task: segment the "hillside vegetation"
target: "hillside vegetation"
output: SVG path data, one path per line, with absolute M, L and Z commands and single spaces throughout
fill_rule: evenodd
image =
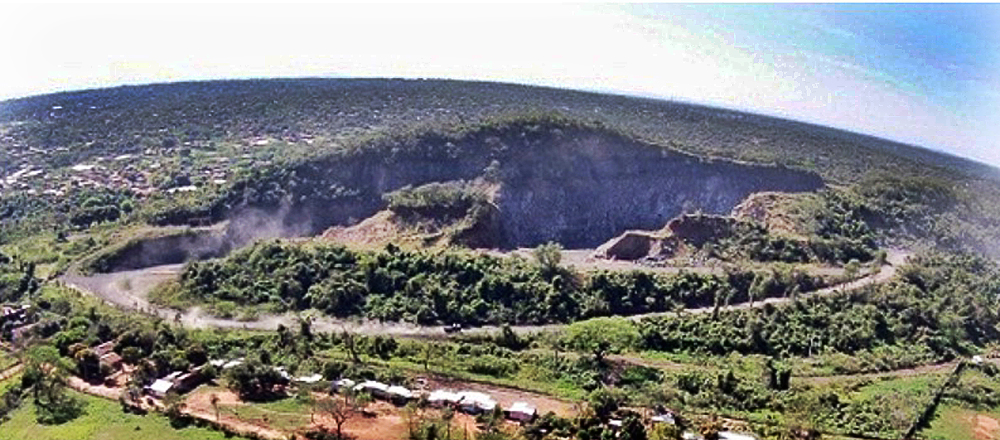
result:
M 0 103 L 0 302 L 16 306 L 0 325 L 4 366 L 17 364 L 16 379 L 0 379 L 0 438 L 230 437 L 220 431 L 189 427 L 213 421 L 230 431 L 234 407 L 286 435 L 332 438 L 315 424 L 319 393 L 294 378 L 318 374 L 324 390 L 334 379 L 375 380 L 406 387 L 468 387 L 556 404 L 554 411 L 519 427 L 502 425 L 503 414 L 464 417 L 481 439 L 678 440 L 683 432 L 751 431 L 761 439 L 902 438 L 909 432 L 962 432 L 965 427 L 929 420 L 935 413 L 1000 412 L 996 353 L 1000 344 L 1000 174 L 993 168 L 918 148 L 818 126 L 682 103 L 506 84 L 427 80 L 297 79 L 182 83 L 60 93 Z M 424 412 L 419 401 L 402 408 L 379 402 L 380 414 L 354 413 L 363 426 L 404 418 L 412 440 L 451 438 L 452 412 Z M 212 383 L 214 417 L 183 414 L 198 392 L 154 398 L 141 391 L 160 377 L 196 370 Z M 678 247 L 638 253 L 629 262 L 602 260 L 584 270 L 565 262 L 628 233 Z M 97 346 L 119 355 L 130 373 L 115 385 L 119 405 L 66 390 L 73 381 L 106 381 L 113 373 Z M 345 245 L 330 238 L 390 224 L 418 237 L 370 246 Z M 100 272 L 125 310 L 111 308 L 85 289 L 86 272 Z M 175 430 L 162 417 L 124 414 L 155 399 Z M 652 425 L 647 414 L 675 413 L 678 426 Z M 226 394 L 223 418 L 214 392 Z
M 294 233 L 315 233 L 330 225 L 365 217 L 383 205 L 381 194 L 411 184 L 474 178 L 483 174 L 506 148 L 536 148 L 559 140 L 580 146 L 594 138 L 607 145 L 643 144 L 706 158 L 722 158 L 816 172 L 828 183 L 852 184 L 868 179 L 884 179 L 881 186 L 860 185 L 873 198 L 897 204 L 913 194 L 937 194 L 951 205 L 950 214 L 934 223 L 947 226 L 982 251 L 995 249 L 1000 192 L 992 168 L 913 147 L 821 127 L 748 114 L 680 103 L 516 85 L 449 81 L 300 79 L 294 80 L 224 81 L 129 87 L 48 95 L 0 103 L 0 166 L 8 176 L 18 170 L 43 170 L 45 174 L 21 180 L 4 190 L 0 202 L 0 243 L 47 229 L 83 229 L 100 222 L 151 222 L 156 224 L 216 221 L 237 216 L 243 207 L 284 208 L 294 214 L 307 213 L 308 225 L 294 225 Z M 412 176 L 372 185 L 337 170 L 359 166 Z M 411 173 L 448 158 L 458 161 L 450 174 Z M 303 204 L 335 206 L 336 218 L 309 218 L 318 211 Z M 69 167 L 97 165 L 96 171 L 74 171 Z M 500 159 L 500 168 L 518 169 Z M 32 196 L 16 188 L 37 190 Z M 486 162 L 465 160 L 478 156 Z M 609 231 L 601 240 L 621 231 Z M 902 214 L 910 207 L 896 206 Z M 545 242 L 543 236 L 528 241 Z

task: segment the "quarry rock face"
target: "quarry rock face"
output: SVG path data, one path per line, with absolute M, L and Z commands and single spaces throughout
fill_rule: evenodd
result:
M 360 220 L 385 207 L 380 195 L 404 186 L 482 177 L 487 168 L 494 168 L 499 187 L 494 201 L 498 209 L 497 237 L 477 242 L 500 248 L 532 247 L 552 240 L 570 248 L 592 248 L 629 229 L 657 229 L 681 213 L 698 211 L 710 214 L 727 214 L 750 194 L 765 191 L 796 192 L 817 190 L 824 184 L 817 174 L 782 167 L 703 159 L 596 131 L 565 132 L 554 130 L 530 134 L 516 133 L 467 139 L 456 144 L 449 141 L 442 146 L 420 146 L 396 150 L 388 157 L 373 153 L 326 164 L 315 164 L 300 175 L 334 176 L 338 180 L 330 185 L 350 188 L 357 196 L 347 202 L 304 198 L 295 208 L 293 219 L 310 219 L 320 231 L 330 226 Z
M 529 125 L 473 132 L 459 139 L 432 136 L 354 150 L 301 163 L 288 170 L 286 180 L 247 185 L 243 194 L 278 193 L 281 201 L 236 202 L 221 218 L 230 222 L 224 239 L 210 238 L 203 243 L 210 248 L 217 244 L 218 250 L 206 250 L 197 243 L 185 243 L 184 248 L 199 249 L 185 257 L 215 256 L 262 237 L 314 236 L 331 227 L 353 225 L 386 208 L 382 195 L 408 185 L 417 186 L 433 182 L 484 179 L 498 186 L 493 202 L 496 208 L 483 225 L 475 225 L 461 241 L 469 246 L 507 249 L 536 246 L 553 240 L 568 248 L 593 248 L 629 230 L 657 230 L 682 213 L 726 214 L 751 194 L 767 191 L 798 192 L 816 191 L 825 184 L 817 174 L 783 167 L 705 159 L 632 140 L 607 131 L 581 128 L 549 128 Z M 172 254 L 170 261 L 186 258 Z M 626 247 L 643 246 L 637 242 Z
M 743 164 L 724 161 L 705 161 L 688 155 L 626 142 L 612 142 L 596 135 L 546 148 L 514 153 L 512 160 L 515 165 L 505 177 L 497 201 L 502 219 L 503 234 L 502 241 L 505 246 L 532 246 L 549 241 L 557 241 L 570 248 L 592 248 L 627 230 L 638 229 L 651 230 L 660 228 L 671 219 L 685 212 L 699 211 L 709 214 L 725 214 L 749 195 L 761 191 L 799 192 L 816 190 L 823 185 L 821 179 L 814 174 L 778 167 Z
M 474 243 L 482 247 L 508 248 L 529 247 L 554 240 L 569 248 L 593 248 L 627 230 L 662 228 L 669 220 L 685 212 L 727 214 L 750 194 L 766 191 L 791 192 L 815 191 L 823 186 L 822 178 L 813 173 L 783 167 L 704 159 L 631 140 L 608 132 L 590 129 L 548 129 L 537 127 L 521 127 L 497 132 L 475 132 L 460 139 L 426 138 L 403 145 L 378 147 L 299 165 L 294 171 L 297 181 L 287 206 L 251 206 L 256 213 L 270 212 L 281 220 L 289 235 L 314 235 L 332 226 L 354 224 L 387 207 L 382 195 L 409 185 L 486 178 L 500 186 L 493 199 L 498 212 L 493 213 L 488 237 L 477 234 Z M 230 222 L 241 225 L 238 209 Z M 241 237 L 248 234 L 230 233 Z

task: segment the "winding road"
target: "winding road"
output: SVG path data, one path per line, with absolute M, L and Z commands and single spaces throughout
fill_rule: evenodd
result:
M 280 324 L 294 329 L 303 315 L 293 313 L 264 315 L 253 321 L 245 321 L 215 317 L 205 313 L 201 307 L 195 307 L 183 312 L 149 303 L 146 296 L 156 285 L 177 276 L 183 265 L 167 265 L 134 270 L 85 276 L 71 272 L 59 279 L 62 283 L 83 293 L 95 296 L 110 304 L 126 310 L 135 310 L 194 328 L 229 328 L 266 331 L 277 329 Z M 445 335 L 441 326 L 422 326 L 413 324 L 370 321 L 360 319 L 336 319 L 311 313 L 312 329 L 324 332 L 345 331 L 363 334 L 405 337 L 441 337 Z M 856 280 L 800 294 L 804 296 L 828 295 L 885 282 L 893 278 L 898 267 L 906 262 L 911 253 L 898 249 L 888 249 L 886 262 L 879 271 Z M 762 307 L 767 304 L 782 304 L 793 300 L 790 296 L 720 307 L 719 311 L 726 311 Z M 567 324 L 514 325 L 510 328 L 519 333 L 530 333 L 559 329 Z M 465 330 L 464 334 L 481 334 L 499 331 L 500 326 L 484 326 Z M 692 314 L 711 313 L 715 307 L 687 308 L 684 313 Z M 629 316 L 630 320 L 639 320 L 646 317 L 664 315 L 674 312 L 658 312 Z

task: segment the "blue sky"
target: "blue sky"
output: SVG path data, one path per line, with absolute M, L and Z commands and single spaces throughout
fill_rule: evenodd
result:
M 1000 5 L 860 5 L 504 5 L 293 5 L 79 5 L 0 5 L 0 41 L 5 41 L 5 68 L 0 75 L 0 99 L 78 88 L 195 79 L 284 76 L 387 76 L 498 80 L 614 92 L 706 103 L 826 124 L 934 148 L 1000 165 Z

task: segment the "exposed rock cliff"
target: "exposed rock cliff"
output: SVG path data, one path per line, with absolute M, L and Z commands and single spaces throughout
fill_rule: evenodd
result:
M 568 248 L 592 248 L 630 229 L 659 229 L 670 219 L 687 212 L 726 214 L 749 195 L 764 191 L 796 192 L 813 191 L 824 185 L 817 174 L 782 167 L 705 159 L 638 142 L 611 132 L 594 129 L 517 124 L 510 126 L 473 131 L 456 138 L 428 136 L 382 144 L 305 162 L 286 171 L 282 178 L 247 185 L 227 209 L 230 225 L 220 251 L 188 256 L 214 255 L 259 237 L 315 235 L 331 227 L 355 224 L 387 207 L 382 195 L 408 185 L 417 186 L 433 182 L 484 180 L 496 186 L 490 208 L 457 237 L 460 242 L 476 247 L 511 248 L 535 246 L 553 240 Z

